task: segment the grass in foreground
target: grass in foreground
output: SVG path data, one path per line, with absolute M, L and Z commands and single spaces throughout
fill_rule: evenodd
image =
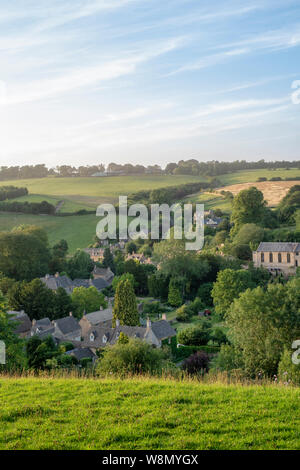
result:
M 107 379 L 99 380 L 87 379 L 1 378 L 0 383 L 0 449 L 147 449 L 183 450 L 202 449 L 300 449 L 300 426 L 299 407 L 300 389 L 277 386 L 245 386 L 214 384 L 202 384 L 190 381 L 180 382 L 164 379 L 133 379 L 129 380 Z

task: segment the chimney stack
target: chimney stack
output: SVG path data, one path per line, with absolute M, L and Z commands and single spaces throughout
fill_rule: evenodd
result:
M 73 316 L 72 312 L 69 312 L 69 316 L 72 317 Z
M 57 278 L 59 277 L 59 273 L 57 271 L 55 274 L 56 279 Z
M 36 323 L 36 320 L 34 318 L 32 321 L 32 325 L 33 327 Z
M 163 313 L 162 316 L 162 320 L 167 320 L 166 313 Z
M 101 304 L 100 309 L 101 312 L 103 310 L 103 306 Z
M 116 327 L 117 329 L 120 325 L 120 320 L 118 319 L 116 319 Z
M 147 328 L 150 329 L 151 327 L 151 321 L 148 316 L 147 321 Z

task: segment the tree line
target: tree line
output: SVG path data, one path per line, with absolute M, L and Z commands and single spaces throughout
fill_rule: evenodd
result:
M 13 199 L 19 197 L 28 195 L 28 191 L 27 188 L 23 187 L 7 186 L 4 186 L 0 187 L 0 201 L 4 201 L 8 199 Z
M 268 162 L 263 159 L 255 162 L 248 162 L 245 160 L 237 160 L 232 162 L 212 161 L 203 162 L 196 159 L 191 159 L 168 163 L 164 169 L 159 165 L 151 165 L 145 166 L 139 164 L 135 165 L 128 163 L 122 165 L 111 162 L 106 166 L 103 164 L 81 166 L 77 167 L 70 165 L 59 165 L 54 168 L 47 168 L 45 164 L 18 166 L 0 166 L 0 181 L 19 179 L 38 178 L 43 178 L 48 176 L 61 177 L 90 177 L 96 174 L 109 174 L 113 175 L 150 174 L 157 174 L 205 176 L 216 176 L 241 170 L 270 169 L 276 169 L 283 168 L 287 169 L 296 168 L 300 168 L 300 161 L 274 161 Z

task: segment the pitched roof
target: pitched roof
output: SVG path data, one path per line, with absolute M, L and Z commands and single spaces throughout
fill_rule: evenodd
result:
M 258 248 L 257 249 L 258 252 L 270 252 L 268 251 L 275 252 L 296 252 L 300 251 L 300 243 L 286 242 L 261 242 Z
M 112 307 L 108 307 L 110 308 L 89 313 L 85 315 L 84 314 L 84 318 L 88 320 L 92 325 L 96 325 L 105 321 L 112 320 L 113 316 L 112 309 Z
M 41 280 L 48 288 L 52 290 L 56 290 L 60 287 L 61 287 L 67 290 L 72 288 L 72 281 L 66 276 L 48 275 L 48 273 L 45 277 L 41 278 Z
M 176 336 L 176 332 L 171 326 L 168 321 L 164 320 L 160 320 L 155 322 L 151 325 L 152 330 L 156 337 L 160 340 L 171 337 Z
M 49 327 L 51 324 L 51 322 L 49 318 L 47 317 L 45 317 L 45 318 L 37 320 L 36 319 L 35 326 L 36 326 L 40 328 L 41 326 L 42 328 Z
M 93 353 L 90 348 L 75 348 L 75 349 L 68 351 L 67 350 L 65 354 L 73 356 L 79 361 L 82 359 L 87 358 L 92 358 L 92 359 L 96 357 L 96 354 Z
M 27 333 L 25 332 L 30 331 L 32 323 L 29 317 L 25 312 L 21 311 L 22 312 L 16 311 L 7 311 L 8 315 L 10 316 L 10 320 L 11 320 L 17 323 L 15 330 L 15 334 Z
M 55 326 L 60 329 L 60 330 L 63 334 L 67 334 L 80 330 L 80 327 L 78 322 L 73 316 L 69 316 L 59 319 L 55 320 Z

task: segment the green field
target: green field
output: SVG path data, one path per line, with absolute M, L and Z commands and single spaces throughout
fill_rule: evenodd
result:
M 10 200 L 10 202 L 16 201 L 19 202 L 24 202 L 26 201 L 32 203 L 39 203 L 43 201 L 46 201 L 56 207 L 61 200 L 63 203 L 59 211 L 60 212 L 75 212 L 83 209 L 88 210 L 94 210 L 95 208 L 91 205 L 81 203 L 77 203 L 71 200 L 65 199 L 66 198 L 55 197 L 47 195 L 37 194 L 29 194 L 26 196 L 24 196 Z
M 183 202 L 189 202 L 193 203 L 204 204 L 204 210 L 211 210 L 219 208 L 225 213 L 230 213 L 232 208 L 231 202 L 220 195 L 216 195 L 215 193 L 201 192 L 202 193 L 197 193 L 193 195 L 186 197 Z
M 67 379 L 1 378 L 0 383 L 0 449 L 104 449 L 111 450 L 144 449 L 185 450 L 218 449 L 300 449 L 299 388 L 286 388 L 282 386 L 240 386 L 216 384 L 202 384 L 195 382 L 177 382 L 165 379 L 108 379 L 100 380 L 71 378 Z
M 59 200 L 64 199 L 94 207 L 103 202 L 117 202 L 119 195 L 127 195 L 130 193 L 145 190 L 153 189 L 170 186 L 175 186 L 186 183 L 190 183 L 200 181 L 206 181 L 206 178 L 183 175 L 174 176 L 170 175 L 134 175 L 134 176 L 75 178 L 56 178 L 50 177 L 46 178 L 8 181 L 3 182 L 1 185 L 12 185 L 20 187 L 27 187 L 30 194 L 45 195 L 58 197 Z
M 37 225 L 45 229 L 48 235 L 49 241 L 51 246 L 61 239 L 67 240 L 69 247 L 69 253 L 73 253 L 78 248 L 86 248 L 89 244 L 93 242 L 93 238 L 96 234 L 96 227 L 98 220 L 95 215 L 91 214 L 89 215 L 62 217 L 56 216 L 4 213 L 0 213 L 0 231 L 9 230 L 16 226 L 24 224 Z
M 300 177 L 300 169 L 293 169 L 287 170 L 283 169 L 273 170 L 262 169 L 260 170 L 252 170 L 240 171 L 223 175 L 218 176 L 218 179 L 225 185 L 230 185 L 240 183 L 252 182 L 256 182 L 259 177 L 265 177 L 268 179 L 275 177 L 288 178 L 296 177 Z
M 56 206 L 59 201 L 65 201 L 59 212 L 75 212 L 82 209 L 91 210 L 96 208 L 99 203 L 106 202 L 116 202 L 119 195 L 125 195 L 137 191 L 177 185 L 197 181 L 202 181 L 200 177 L 181 175 L 174 176 L 170 175 L 140 175 L 138 176 L 125 176 L 101 178 L 55 178 L 51 177 L 39 179 L 19 180 L 2 182 L 1 185 L 14 185 L 19 187 L 24 186 L 28 188 L 29 195 L 16 199 L 22 201 L 40 202 L 45 200 Z M 97 220 L 94 215 L 63 217 L 38 216 L 10 213 L 1 213 L 0 218 L 0 231 L 9 229 L 20 224 L 33 224 L 43 226 L 48 234 L 51 245 L 63 238 L 67 240 L 71 254 L 78 248 L 85 248 L 92 242 L 95 234 Z M 265 176 L 269 178 L 275 176 L 287 177 L 300 176 L 300 170 L 254 170 L 233 173 L 219 177 L 223 184 L 231 184 L 250 181 L 256 181 L 258 177 Z M 184 201 L 204 203 L 206 210 L 218 208 L 227 213 L 231 211 L 231 203 L 221 196 L 217 196 L 213 193 L 199 193 L 188 197 Z

